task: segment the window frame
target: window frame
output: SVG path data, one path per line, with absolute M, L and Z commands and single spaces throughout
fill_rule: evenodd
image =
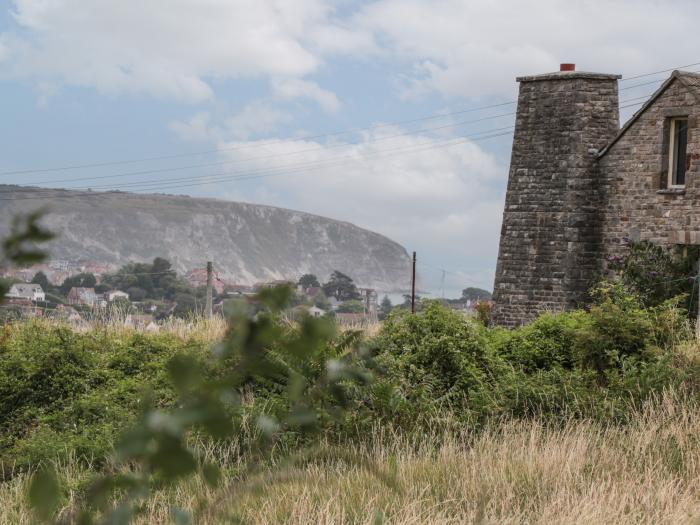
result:
M 671 189 L 682 189 L 686 187 L 688 169 L 685 169 L 684 174 L 684 184 L 674 184 L 674 169 L 677 162 L 676 147 L 676 127 L 678 123 L 682 121 L 686 123 L 686 162 L 687 160 L 687 153 L 689 129 L 689 118 L 686 116 L 670 117 L 669 128 L 669 139 L 668 162 L 668 172 L 667 187 Z

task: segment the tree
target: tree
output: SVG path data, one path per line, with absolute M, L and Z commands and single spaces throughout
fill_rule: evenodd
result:
M 327 297 L 335 297 L 336 300 L 341 301 L 346 301 L 360 298 L 360 295 L 352 279 L 348 276 L 336 270 L 332 273 L 328 282 L 323 285 L 323 290 Z
M 313 274 L 305 274 L 299 279 L 298 284 L 305 289 L 312 287 L 321 287 L 320 283 L 317 277 Z
M 339 313 L 364 313 L 365 309 L 363 302 L 358 300 L 350 300 L 342 303 L 338 306 L 337 311 Z
M 131 300 L 137 302 L 143 301 L 146 297 L 146 291 L 138 287 L 134 286 L 135 287 L 130 287 L 127 291 Z
M 476 301 L 491 300 L 492 294 L 486 290 L 474 287 L 468 287 L 462 290 L 462 294 L 461 301 Z
M 62 295 L 67 295 L 71 288 L 77 287 L 94 288 L 97 281 L 95 276 L 91 273 L 81 273 L 74 276 L 66 278 L 62 284 L 59 289 Z
M 50 286 L 48 278 L 44 272 L 40 271 L 33 276 L 31 283 L 40 285 L 45 292 L 49 290 Z
M 155 257 L 151 266 L 151 279 L 155 288 L 165 288 L 164 284 L 170 284 L 176 278 L 176 272 L 172 268 L 171 262 L 161 257 Z
M 387 295 L 385 295 L 380 303 L 378 316 L 381 321 L 386 318 L 392 310 L 393 306 L 391 301 Z

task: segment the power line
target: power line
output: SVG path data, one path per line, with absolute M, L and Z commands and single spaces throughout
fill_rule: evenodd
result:
M 168 189 L 203 185 L 233 180 L 247 180 L 288 174 L 300 171 L 314 170 L 340 164 L 358 161 L 357 156 L 350 155 L 343 158 L 335 159 L 330 159 L 321 163 L 317 162 L 306 163 L 290 170 L 288 166 L 275 167 L 246 174 L 235 175 L 211 180 L 211 175 L 199 178 L 186 177 L 180 180 L 189 181 L 200 181 L 191 183 L 172 185 L 158 185 L 159 181 L 145 181 L 141 183 L 131 183 L 131 185 L 140 184 L 153 184 L 147 188 L 140 188 L 141 191 L 152 191 L 160 189 Z M 367 155 L 360 161 L 370 157 L 378 157 L 383 158 L 393 155 L 381 155 L 386 152 L 396 152 L 392 154 L 408 154 L 457 145 L 504 136 L 511 134 L 513 128 L 502 128 L 510 131 L 497 133 L 476 137 L 463 137 L 453 138 L 441 143 L 430 142 L 422 144 L 428 146 L 418 148 L 414 145 L 407 147 L 398 148 L 381 151 L 373 155 Z M 110 192 L 76 192 L 65 195 L 52 195 L 59 189 L 41 189 L 42 195 L 35 195 L 36 191 L 28 188 L 18 188 L 17 190 L 5 189 L 3 193 L 9 193 L 13 191 L 18 191 L 28 193 L 32 191 L 32 195 L 0 199 L 0 201 L 34 200 L 70 198 L 85 196 L 95 196 L 114 195 Z M 276 172 L 267 173 L 271 170 Z M 125 184 L 120 187 L 129 186 Z
M 677 66 L 670 68 L 658 71 L 638 75 L 624 78 L 619 82 L 624 82 L 635 79 L 642 78 L 672 71 L 700 65 L 700 61 L 695 63 L 679 66 Z
M 15 175 L 37 173 L 43 173 L 132 164 L 205 155 L 237 150 L 242 149 L 251 149 L 290 141 L 294 142 L 334 136 L 381 128 L 431 120 L 457 115 L 516 104 L 516 99 L 500 103 L 454 111 L 436 115 L 432 115 L 357 128 L 352 128 L 319 134 L 309 135 L 292 139 L 280 139 L 242 146 L 212 149 L 195 152 L 153 156 L 121 160 L 117 160 L 87 163 L 79 163 L 56 167 L 10 170 L 2 171 L 0 175 Z M 625 82 L 631 80 L 655 75 L 679 69 L 700 65 L 700 62 L 684 65 L 625 78 L 619 82 Z M 662 80 L 657 80 L 631 86 L 620 89 L 621 91 L 655 83 Z
M 171 155 L 165 155 L 124 160 L 106 161 L 102 162 L 78 164 L 57 167 L 6 171 L 1 171 L 0 175 L 12 175 L 53 172 L 139 163 L 144 162 L 180 158 L 246 149 L 252 149 L 281 143 L 296 142 L 372 130 L 430 120 L 442 119 L 447 117 L 501 107 L 516 104 L 516 100 L 501 103 L 482 106 L 411 119 L 372 125 L 359 128 L 355 128 L 287 139 L 278 139 L 228 148 L 221 148 L 196 152 Z
M 316 147 L 248 158 L 204 164 L 200 164 L 127 172 L 107 175 L 31 182 L 38 185 L 105 179 L 170 172 L 191 169 L 213 167 L 234 164 L 234 165 L 258 160 L 263 160 L 317 151 L 376 143 L 396 138 L 414 135 L 426 132 L 434 131 L 511 116 L 516 113 L 506 113 L 477 119 L 464 121 L 428 128 L 424 128 L 377 138 L 363 142 L 334 144 L 325 146 L 321 145 Z
M 422 133 L 431 131 L 435 131 L 500 118 L 514 116 L 516 113 L 506 113 L 486 117 L 438 126 L 409 131 L 378 138 L 359 143 L 342 143 L 274 154 L 214 163 L 146 170 L 99 176 L 40 181 L 30 183 L 35 185 L 83 181 L 88 180 L 98 180 L 175 171 L 205 167 L 209 167 L 233 164 L 240 164 L 257 160 L 263 160 L 311 152 L 369 144 Z M 128 184 L 119 186 L 111 185 L 90 186 L 91 189 L 126 187 L 131 186 Z M 131 184 L 137 186 L 151 183 L 156 181 L 139 181 Z M 642 98 L 645 96 L 621 101 L 621 103 Z M 175 181 L 184 179 L 171 179 Z

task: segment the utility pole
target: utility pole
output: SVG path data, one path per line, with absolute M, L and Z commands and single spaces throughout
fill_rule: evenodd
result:
M 442 269 L 441 270 L 441 283 L 442 297 L 444 300 L 445 296 L 445 284 L 446 270 Z
M 414 250 L 413 254 L 412 265 L 412 275 L 411 306 L 411 312 L 415 314 L 415 299 L 416 277 L 416 253 Z
M 206 295 L 206 299 L 205 316 L 209 319 L 211 319 L 213 315 L 213 304 L 212 306 L 213 298 L 212 290 L 213 282 L 213 263 L 208 260 L 207 265 Z

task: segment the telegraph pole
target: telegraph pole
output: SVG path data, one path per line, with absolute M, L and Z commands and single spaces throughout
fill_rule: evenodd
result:
M 211 319 L 213 315 L 213 296 L 212 292 L 213 280 L 213 264 L 211 261 L 207 261 L 206 297 L 205 316 L 209 319 Z
M 415 299 L 416 277 L 416 253 L 414 250 L 412 261 L 412 275 L 411 306 L 411 312 L 415 314 Z

